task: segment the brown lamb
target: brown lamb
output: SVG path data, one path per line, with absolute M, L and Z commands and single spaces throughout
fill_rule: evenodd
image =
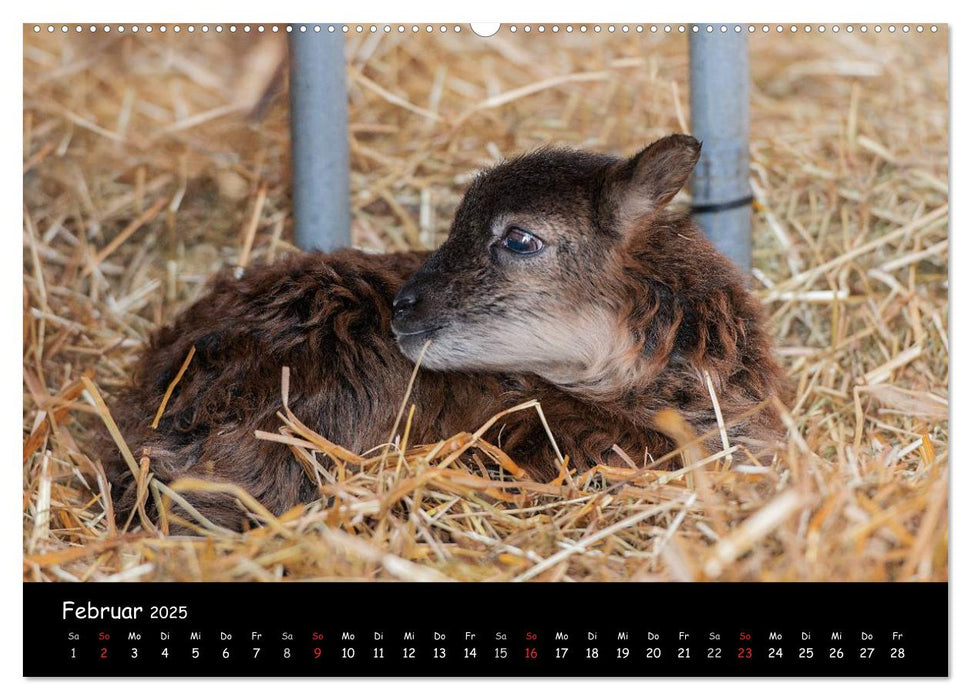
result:
M 505 162 L 479 175 L 465 195 L 445 243 L 433 253 L 368 254 L 354 250 L 294 255 L 276 264 L 249 268 L 241 278 L 217 276 L 207 294 L 154 336 L 138 364 L 131 386 L 114 402 L 113 415 L 136 457 L 147 452 L 154 475 L 167 482 L 183 476 L 239 484 L 275 514 L 320 495 L 286 445 L 255 438 L 256 430 L 275 432 L 280 424 L 282 367 L 291 367 L 289 406 L 300 420 L 331 441 L 359 452 L 387 442 L 419 353 L 426 351 L 410 397 L 416 408 L 410 443 L 430 442 L 479 427 L 499 411 L 538 398 L 561 450 L 578 470 L 617 459 L 615 444 L 629 455 L 659 457 L 676 447 L 670 433 L 655 420 L 660 409 L 675 408 L 712 451 L 722 446 L 705 372 L 710 376 L 731 440 L 755 450 L 770 448 L 782 429 L 772 398 L 783 393 L 783 383 L 757 300 L 747 290 L 744 275 L 712 247 L 686 214 L 667 207 L 697 163 L 701 144 L 687 135 L 664 137 L 629 159 L 548 147 Z M 508 414 L 484 437 L 506 451 L 533 478 L 547 480 L 558 472 L 552 447 L 534 410 Z M 118 518 L 125 518 L 135 504 L 135 483 L 117 450 L 107 441 L 101 455 L 112 481 Z M 186 498 L 211 521 L 238 530 L 250 517 L 227 495 L 194 493 Z M 196 351 L 155 429 L 150 426 L 155 412 L 193 345 Z

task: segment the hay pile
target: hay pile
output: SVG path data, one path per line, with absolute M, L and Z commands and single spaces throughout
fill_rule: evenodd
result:
M 322 488 L 334 500 L 302 507 L 241 536 L 212 532 L 208 538 L 165 537 L 134 526 L 124 533 L 107 517 L 104 478 L 87 445 L 100 415 L 94 394 L 112 395 L 125 381 L 136 350 L 153 326 L 174 316 L 218 268 L 278 256 L 291 247 L 284 37 L 270 34 L 36 34 L 26 29 L 24 63 L 24 580 L 276 580 L 280 579 L 533 580 L 941 580 L 947 578 L 948 351 L 947 265 L 948 133 L 946 32 L 752 36 L 752 135 L 756 278 L 797 396 L 786 418 L 791 428 L 786 453 L 774 464 L 746 464 L 740 453 L 679 472 L 606 468 L 549 485 L 493 477 L 464 452 L 469 436 L 445 436 L 439 445 L 348 456 Z M 441 240 L 470 173 L 496 159 L 548 142 L 627 153 L 666 133 L 687 130 L 687 40 L 680 35 L 508 32 L 486 40 L 464 33 L 350 33 L 348 43 L 355 244 L 384 251 L 433 246 Z M 302 435 L 326 454 L 325 436 Z

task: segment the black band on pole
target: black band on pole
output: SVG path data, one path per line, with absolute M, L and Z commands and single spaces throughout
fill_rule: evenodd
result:
M 692 212 L 697 214 L 704 213 L 712 213 L 724 211 L 751 205 L 754 201 L 754 195 L 749 196 L 728 202 L 723 203 L 695 205 L 691 207 Z

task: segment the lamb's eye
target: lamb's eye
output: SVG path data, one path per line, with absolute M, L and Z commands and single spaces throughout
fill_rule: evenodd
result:
M 533 234 L 523 229 L 512 227 L 505 233 L 500 242 L 503 247 L 510 251 L 519 255 L 531 255 L 539 252 L 543 248 L 544 244 L 542 240 Z

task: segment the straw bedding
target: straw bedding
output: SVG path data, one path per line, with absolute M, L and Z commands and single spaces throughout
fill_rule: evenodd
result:
M 407 397 L 386 397 L 404 410 L 395 440 L 363 455 L 351 455 L 283 415 L 280 426 L 308 464 L 336 464 L 320 471 L 322 500 L 274 518 L 243 492 L 239 503 L 267 525 L 238 535 L 198 526 L 204 537 L 170 536 L 149 522 L 115 526 L 103 472 L 90 448 L 93 429 L 109 418 L 103 401 L 122 387 L 140 344 L 153 326 L 171 318 L 199 293 L 211 272 L 291 251 L 285 40 L 281 34 L 37 34 L 24 29 L 24 329 L 23 492 L 24 580 L 813 580 L 943 580 L 947 578 L 948 380 L 947 298 L 948 137 L 946 33 L 754 35 L 750 41 L 753 81 L 751 106 L 756 290 L 765 304 L 795 396 L 786 413 L 787 447 L 772 463 L 756 463 L 736 446 L 675 472 L 651 468 L 640 455 L 627 455 L 629 466 L 565 472 L 551 485 L 526 481 L 511 464 L 500 471 L 472 446 L 478 426 L 429 446 L 410 445 Z M 378 32 L 348 35 L 354 244 L 385 251 L 435 246 L 442 239 L 469 174 L 499 158 L 548 143 L 627 153 L 666 133 L 687 130 L 687 40 L 679 35 L 509 33 L 486 40 L 463 34 Z M 141 461 L 148 490 L 162 501 L 210 484 L 150 485 L 151 461 Z

